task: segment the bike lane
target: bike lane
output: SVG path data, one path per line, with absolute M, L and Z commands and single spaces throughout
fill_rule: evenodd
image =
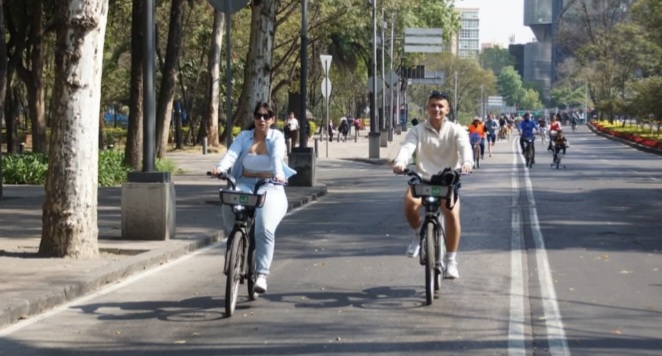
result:
M 661 209 L 661 162 L 658 156 L 647 154 L 594 135 L 584 127 L 578 127 L 577 132 L 567 134 L 571 145 L 564 160 L 567 169 L 550 168 L 551 155 L 546 155 L 528 172 L 532 187 L 540 233 L 544 242 L 567 348 L 562 354 L 589 355 L 602 354 L 653 355 L 662 347 L 662 333 L 657 326 L 662 320 L 659 286 L 662 242 L 659 238 L 660 224 L 659 217 L 652 213 Z M 540 334 L 547 315 L 541 314 L 538 299 L 544 301 L 543 295 L 537 296 L 532 292 L 532 319 L 534 334 Z M 527 246 L 535 244 L 533 234 L 525 239 Z

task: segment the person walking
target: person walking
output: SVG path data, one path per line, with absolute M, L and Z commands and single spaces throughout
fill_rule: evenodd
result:
M 487 138 L 489 157 L 492 157 L 493 151 L 493 146 L 495 145 L 497 133 L 499 128 L 499 124 L 496 120 L 494 115 L 491 113 L 485 123 L 485 127 Z
M 288 119 L 286 123 L 289 133 L 289 137 L 291 141 L 291 146 L 292 148 L 296 147 L 298 142 L 300 125 L 293 112 L 289 112 Z

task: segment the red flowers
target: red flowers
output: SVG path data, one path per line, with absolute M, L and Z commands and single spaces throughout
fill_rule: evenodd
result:
M 633 142 L 641 145 L 646 146 L 651 148 L 662 149 L 662 141 L 652 138 L 648 138 L 640 136 L 636 134 L 616 131 L 610 128 L 606 128 L 600 123 L 594 122 L 589 123 L 596 129 L 600 131 L 609 135 Z

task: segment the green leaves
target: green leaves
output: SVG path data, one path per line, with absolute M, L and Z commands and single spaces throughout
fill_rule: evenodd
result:
M 20 184 L 43 185 L 45 181 L 47 169 L 47 159 L 44 154 L 32 153 L 26 153 L 22 154 L 17 154 L 3 155 L 2 160 L 3 184 Z

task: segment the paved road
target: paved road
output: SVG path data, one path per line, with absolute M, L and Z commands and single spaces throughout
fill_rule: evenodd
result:
M 403 257 L 410 233 L 399 211 L 406 178 L 392 176 L 386 167 L 341 160 L 323 160 L 319 165 L 342 172 L 327 182 L 329 195 L 316 203 L 290 213 L 279 228 L 276 255 L 267 295 L 255 302 L 241 301 L 235 317 L 224 318 L 221 273 L 223 245 L 219 244 L 136 277 L 100 293 L 76 301 L 41 318 L 29 320 L 0 339 L 0 349 L 9 354 L 129 353 L 134 354 L 312 355 L 331 354 L 430 355 L 447 354 L 498 355 L 513 354 L 655 355 L 662 347 L 660 281 L 660 221 L 655 212 L 661 211 L 661 159 L 595 136 L 583 128 L 569 137 L 572 145 L 564 170 L 549 169 L 539 141 L 538 165 L 526 172 L 511 142 L 499 142 L 495 156 L 487 160 L 476 173 L 464 179 L 462 191 L 463 238 L 459 257 L 461 280 L 443 283 L 442 292 L 432 306 L 424 306 L 423 269 L 413 260 Z

